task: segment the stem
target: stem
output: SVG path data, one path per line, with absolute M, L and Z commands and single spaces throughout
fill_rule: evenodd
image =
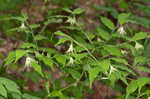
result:
M 36 44 L 38 50 L 38 45 L 36 39 L 35 41 L 35 36 L 33 31 L 31 27 L 30 29 L 29 23 L 26 21 L 25 20 L 25 24 L 31 33 L 31 34 L 33 38 L 34 43 Z

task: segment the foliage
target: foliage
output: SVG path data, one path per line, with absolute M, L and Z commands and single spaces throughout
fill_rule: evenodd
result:
M 4 60 L 2 65 L 0 69 L 0 74 L 4 76 L 0 78 L 0 98 L 3 99 L 56 99 L 84 99 L 84 95 L 88 93 L 92 93 L 92 85 L 95 80 L 98 80 L 107 84 L 116 90 L 118 85 L 122 89 L 123 87 L 121 83 L 127 88 L 121 92 L 126 92 L 126 95 L 121 95 L 116 99 L 132 99 L 129 97 L 140 99 L 144 99 L 149 97 L 150 93 L 149 87 L 150 77 L 142 77 L 139 71 L 150 73 L 149 66 L 149 41 L 150 35 L 146 32 L 132 28 L 131 26 L 135 26 L 140 25 L 144 26 L 145 28 L 149 28 L 149 21 L 148 23 L 149 16 L 147 10 L 144 10 L 146 17 L 141 17 L 130 12 L 128 8 L 129 4 L 124 0 L 120 3 L 120 7 L 121 7 L 127 11 L 120 14 L 115 8 L 104 6 L 90 6 L 96 10 L 103 10 L 107 12 L 105 13 L 110 13 L 111 17 L 117 21 L 116 23 L 110 18 L 104 15 L 97 15 L 100 25 L 95 28 L 90 32 L 84 29 L 85 24 L 78 19 L 87 16 L 83 14 L 87 9 L 76 8 L 71 10 L 68 6 L 73 5 L 77 0 L 72 0 L 68 3 L 65 4 L 66 0 L 62 0 L 61 7 L 51 10 L 47 16 L 46 15 L 45 21 L 39 24 L 37 23 L 30 23 L 30 17 L 25 14 L 14 16 L 3 17 L 2 22 L 13 22 L 20 25 L 20 26 L 10 29 L 11 32 L 16 33 L 21 36 L 26 36 L 22 39 L 24 39 L 24 43 L 17 49 L 9 53 L 7 58 Z M 41 92 L 37 92 L 33 93 L 28 90 L 22 89 L 25 85 L 19 83 L 22 82 L 26 83 L 20 79 L 17 82 L 17 78 L 13 78 L 13 76 L 6 73 L 7 68 L 14 64 L 19 64 L 21 59 L 25 59 L 25 62 L 22 68 L 27 72 L 23 72 L 24 76 L 32 79 L 35 83 L 39 84 L 38 80 L 41 79 L 44 83 L 44 87 Z M 60 70 L 56 73 L 61 77 L 57 79 L 48 73 L 43 71 L 50 71 L 55 72 L 57 68 Z M 131 4 L 138 6 L 139 10 L 146 7 L 145 5 L 142 5 L 136 2 L 131 2 Z M 49 25 L 56 25 L 56 26 L 54 31 L 49 29 Z M 34 72 L 27 71 L 31 68 L 35 69 Z M 58 2 L 52 0 L 53 3 L 57 5 Z M 45 0 L 46 3 L 51 1 Z M 0 9 L 1 10 L 7 9 L 4 6 L 4 9 Z M 63 86 L 64 81 L 66 85 Z M 66 48 L 62 49 L 59 48 Z

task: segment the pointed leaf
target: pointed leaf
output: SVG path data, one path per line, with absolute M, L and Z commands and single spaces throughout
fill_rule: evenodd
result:
M 102 23 L 110 29 L 113 30 L 115 29 L 115 26 L 113 22 L 109 19 L 105 17 L 101 17 L 101 19 Z
M 150 78 L 146 77 L 142 77 L 137 80 L 137 84 L 139 88 L 138 87 L 139 94 L 140 92 L 142 87 L 147 84 L 149 83 L 150 85 Z
M 135 68 L 137 69 L 137 70 L 145 72 L 150 73 L 150 68 L 146 67 L 139 66 Z
M 58 42 L 56 43 L 56 47 L 57 46 L 64 43 L 70 39 L 64 37 L 62 38 L 60 38 Z
M 86 10 L 79 8 L 78 8 L 74 10 L 73 13 L 74 14 L 80 14 L 84 12 Z
M 34 39 L 38 41 L 41 40 L 47 39 L 47 37 L 40 35 L 36 35 Z
M 118 18 L 118 22 L 121 24 L 124 24 L 129 22 L 130 20 L 129 19 L 130 13 L 123 13 L 119 14 Z
M 7 65 L 13 62 L 14 60 L 15 62 L 15 56 L 16 56 L 14 51 L 13 51 L 9 53 L 7 59 L 6 57 L 6 61 L 5 65 Z
M 35 70 L 37 72 L 42 76 L 43 76 L 42 69 L 40 65 L 39 65 L 37 61 L 33 60 L 31 63 L 31 65 Z
M 137 82 L 136 80 L 132 80 L 127 87 L 126 90 L 127 96 L 126 94 L 126 99 L 128 99 L 128 97 L 131 93 L 135 92 L 138 87 Z
M 110 60 L 108 59 L 106 59 L 98 62 L 99 68 L 101 68 L 101 70 L 103 70 L 105 72 L 108 70 L 111 64 L 110 65 Z
M 36 53 L 37 58 L 42 61 L 45 63 L 43 64 L 50 66 L 51 69 L 54 70 L 53 65 L 53 60 L 49 57 L 42 55 L 38 53 Z
M 112 45 L 106 45 L 108 46 L 104 46 L 104 49 L 110 53 L 111 55 L 120 56 L 121 56 L 121 52 L 120 49 Z
M 41 99 L 41 98 L 33 96 L 29 94 L 26 93 L 22 95 L 22 98 L 25 99 Z
M 77 71 L 73 69 L 69 69 L 68 71 L 70 75 L 72 75 L 73 78 L 77 80 L 81 79 L 80 78 L 80 76 L 81 74 Z
M 6 98 L 7 98 L 7 92 L 5 88 L 1 82 L 0 85 L 0 95 Z
M 56 60 L 60 63 L 64 65 L 63 66 L 66 64 L 66 56 L 62 55 L 55 55 Z
M 7 90 L 11 93 L 13 92 L 16 93 L 21 94 L 21 91 L 20 93 L 19 88 L 17 84 L 11 80 L 10 80 L 6 78 L 0 77 L 0 83 L 4 85 Z
M 132 39 L 135 40 L 139 40 L 144 39 L 148 36 L 147 33 L 143 32 L 138 32 L 140 33 L 136 33 L 133 37 Z
M 64 39 L 67 39 L 71 41 L 73 41 L 71 37 L 60 31 L 56 31 L 58 32 L 55 32 L 55 34 L 61 36 L 66 38 Z
M 33 48 L 31 47 L 36 48 L 36 45 L 35 45 L 31 43 L 24 43 L 23 46 L 22 44 L 20 48 Z
M 126 65 L 129 63 L 124 59 L 120 58 L 111 58 L 112 60 L 118 63 L 122 63 Z
M 94 80 L 97 76 L 99 73 L 99 72 L 103 71 L 99 68 L 98 67 L 94 68 L 91 68 L 89 71 L 89 78 L 90 84 L 90 88 L 92 88 L 92 84 Z
M 63 95 L 61 91 L 53 90 L 55 91 L 52 91 L 50 95 L 53 97 L 60 96 L 62 96 Z
M 46 65 L 50 66 L 52 70 L 54 70 L 53 67 L 53 60 L 47 57 L 45 57 L 44 56 L 43 61 Z
M 69 8 L 63 8 L 63 10 L 69 13 L 73 13 L 72 12 Z
M 16 58 L 15 62 L 16 62 L 26 54 L 26 50 L 16 50 Z
M 110 35 L 107 31 L 103 30 L 105 29 L 97 28 L 97 34 L 105 40 L 109 40 L 110 39 Z

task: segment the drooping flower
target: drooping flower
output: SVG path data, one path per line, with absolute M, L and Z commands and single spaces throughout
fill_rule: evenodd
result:
M 25 68 L 28 68 L 33 60 L 32 58 L 28 57 L 27 56 L 25 64 Z
M 20 27 L 20 28 L 24 29 L 25 27 L 25 25 L 23 21 Z
M 110 70 L 109 74 L 111 74 L 116 71 L 118 70 L 116 69 L 112 66 L 110 66 Z
M 121 50 L 121 52 L 124 56 L 125 55 L 128 53 L 126 50 Z
M 71 24 L 72 25 L 76 23 L 76 18 L 74 17 L 68 17 L 68 20 L 66 22 Z
M 136 41 L 135 48 L 136 50 L 143 49 L 144 49 L 144 46 L 137 42 Z
M 69 64 L 73 64 L 74 63 L 74 59 L 71 57 L 70 56 Z
M 67 49 L 67 53 L 72 52 L 73 52 L 73 45 L 72 42 L 68 50 Z
M 126 30 L 125 32 L 123 25 L 122 27 L 121 25 L 117 31 L 120 35 L 125 35 L 126 34 Z

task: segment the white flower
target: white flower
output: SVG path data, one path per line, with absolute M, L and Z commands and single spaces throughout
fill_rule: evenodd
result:
M 121 35 L 125 35 L 126 33 L 126 31 L 125 31 L 123 26 L 119 27 L 120 28 L 116 31 Z
M 144 49 L 144 46 L 137 42 L 136 41 L 135 48 L 136 50 L 143 49 Z
M 73 64 L 74 62 L 73 58 L 71 57 L 70 56 L 69 64 Z
M 102 77 L 101 79 L 105 80 L 109 78 L 107 77 Z
M 24 29 L 25 27 L 25 26 L 24 22 L 23 22 L 20 27 L 20 28 Z
M 124 55 L 128 53 L 126 50 L 121 50 L 121 53 Z
M 27 56 L 25 64 L 25 68 L 29 67 L 31 63 L 33 60 L 32 58 L 28 57 Z
M 72 42 L 68 50 L 67 49 L 67 53 L 72 52 L 73 52 L 73 45 Z
M 68 17 L 68 20 L 66 22 L 70 23 L 72 25 L 76 23 L 76 18 L 74 17 Z
M 111 74 L 116 71 L 118 70 L 116 69 L 112 66 L 110 66 L 110 70 L 109 74 Z

